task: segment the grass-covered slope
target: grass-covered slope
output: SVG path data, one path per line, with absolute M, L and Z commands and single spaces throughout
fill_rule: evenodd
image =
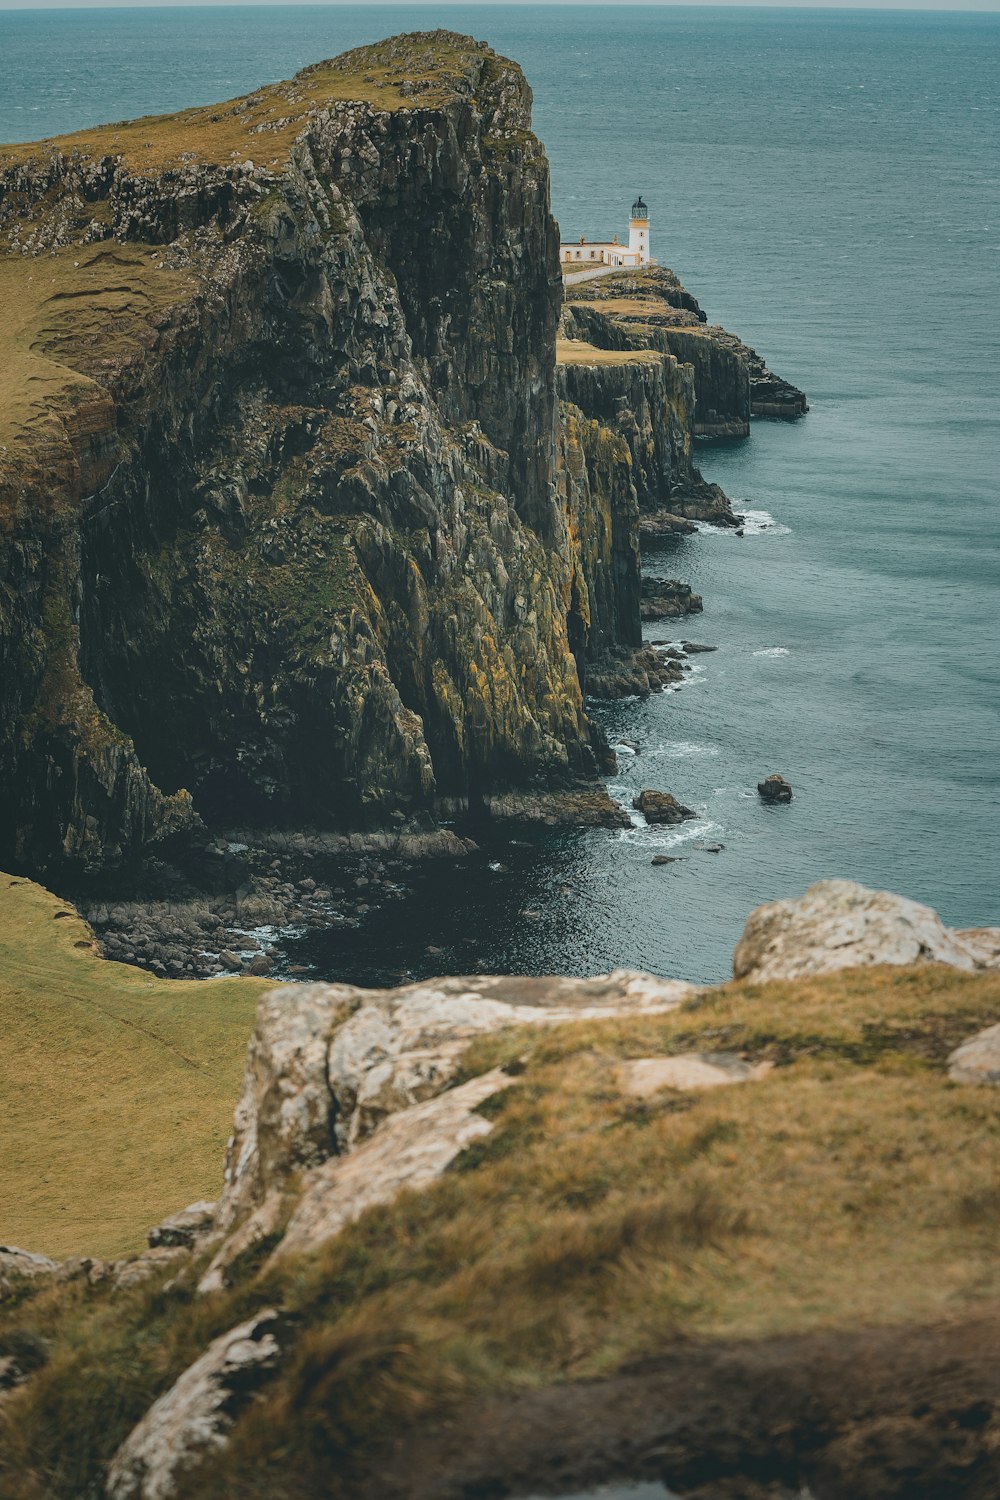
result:
M 0 1240 L 56 1257 L 79 1255 L 110 1257 L 141 1249 L 149 1226 L 185 1203 L 218 1193 L 220 1161 L 229 1132 L 257 995 L 265 985 L 256 980 L 168 981 L 98 957 L 89 928 L 66 904 L 30 881 L 0 875 L 0 1107 L 3 1118 L 3 1147 L 0 1151 Z
M 445 1418 L 467 1465 L 481 1444 L 476 1402 L 608 1376 L 629 1361 L 664 1355 L 697 1364 L 750 1339 L 766 1383 L 788 1374 L 791 1347 L 780 1342 L 991 1316 L 1000 1294 L 996 1239 L 1000 1216 L 995 1167 L 1000 1130 L 1000 1092 L 950 1083 L 945 1064 L 949 1049 L 1000 1014 L 1000 975 L 968 977 L 940 967 L 862 970 L 764 986 L 729 984 L 667 1015 L 495 1036 L 477 1043 L 466 1059 L 470 1074 L 501 1064 L 515 1075 L 511 1087 L 484 1106 L 495 1125 L 433 1188 L 372 1211 L 314 1256 L 261 1265 L 268 1245 L 236 1266 L 230 1291 L 193 1298 L 197 1266 L 159 1287 L 119 1294 L 78 1284 L 39 1293 L 8 1314 L 6 1338 L 45 1340 L 48 1363 L 14 1399 L 0 1457 L 19 1500 L 85 1494 L 135 1420 L 214 1336 L 265 1305 L 298 1315 L 291 1357 L 241 1420 L 228 1450 L 190 1479 L 187 1496 L 411 1495 L 405 1452 Z M 622 1060 L 691 1051 L 735 1051 L 775 1066 L 761 1081 L 694 1094 L 630 1095 L 620 1071 Z M 481 1493 L 433 1470 L 420 1494 Z M 755 1433 L 768 1457 L 779 1455 L 784 1437 L 765 1428 Z M 957 1365 L 951 1391 L 958 1411 L 967 1397 Z M 708 1386 L 701 1415 L 714 1424 Z M 141 1150 L 142 1127 L 125 1139 Z

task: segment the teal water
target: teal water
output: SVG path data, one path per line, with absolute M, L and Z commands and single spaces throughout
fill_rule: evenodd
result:
M 522 63 L 535 90 L 535 123 L 553 163 L 553 207 L 566 235 L 624 230 L 628 205 L 640 190 L 651 206 L 653 247 L 717 320 L 739 332 L 809 396 L 812 412 L 798 424 L 757 423 L 748 442 L 702 449 L 702 469 L 759 520 L 744 538 L 704 532 L 650 558 L 649 568 L 689 579 L 705 597 L 705 613 L 684 632 L 718 647 L 682 692 L 597 709 L 611 732 L 637 742 L 615 789 L 625 801 L 641 785 L 669 789 L 701 812 L 698 823 L 676 831 L 574 832 L 486 848 L 470 868 L 428 874 L 377 928 L 309 940 L 316 971 L 363 979 L 455 969 L 592 972 L 622 963 L 700 980 L 723 978 L 748 909 L 826 876 L 845 875 L 927 901 L 958 926 L 998 921 L 1000 634 L 998 579 L 1000 248 L 1000 16 L 986 14 L 418 5 L 0 12 L 0 139 L 28 139 L 104 120 L 222 98 L 379 35 L 440 24 L 472 31 Z M 796 788 L 791 807 L 764 809 L 752 788 L 769 771 L 782 771 Z M 679 862 L 653 869 L 651 855 L 669 850 Z

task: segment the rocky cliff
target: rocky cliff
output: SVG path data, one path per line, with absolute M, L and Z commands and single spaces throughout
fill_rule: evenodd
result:
M 672 356 L 687 367 L 692 391 L 689 431 L 700 437 L 740 437 L 748 435 L 751 416 L 795 419 L 809 410 L 803 393 L 770 371 L 759 354 L 726 329 L 708 324 L 706 314 L 669 269 L 648 266 L 638 271 L 622 271 L 569 287 L 562 327 L 568 337 L 581 339 L 601 349 L 621 351 L 653 349 Z
M 596 771 L 573 652 L 574 563 L 564 504 L 555 490 L 556 406 L 553 344 L 561 291 L 545 155 L 529 128 L 530 93 L 520 71 L 480 43 L 436 32 L 366 48 L 232 103 L 0 153 L 0 259 L 8 366 L 0 447 L 2 721 L 0 767 L 6 789 L 0 840 L 4 856 L 42 869 L 64 859 L 94 865 L 130 854 L 206 816 L 364 826 L 512 787 L 567 785 Z
M 530 92 L 518 68 L 471 39 L 436 31 L 366 47 L 233 102 L 0 151 L 0 546 L 0 857 L 24 869 L 96 871 L 208 825 L 416 831 L 441 811 L 519 809 L 553 797 L 593 821 L 620 817 L 596 780 L 610 760 L 582 696 L 650 690 L 680 670 L 641 645 L 638 535 L 736 522 L 722 490 L 704 481 L 691 459 L 697 433 L 744 431 L 753 402 L 750 351 L 715 329 L 669 271 L 576 287 L 555 347 L 563 292 L 544 152 L 530 129 Z

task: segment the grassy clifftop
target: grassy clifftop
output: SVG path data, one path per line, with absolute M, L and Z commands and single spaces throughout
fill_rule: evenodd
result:
M 267 984 L 257 980 L 167 981 L 97 956 L 91 930 L 68 905 L 34 883 L 0 874 L 0 1026 L 4 1039 L 0 1065 L 4 1144 L 0 1157 L 0 1240 L 57 1257 L 73 1255 L 114 1256 L 141 1249 L 149 1226 L 184 1203 L 217 1192 L 221 1156 L 229 1132 L 257 995 Z
M 0 169 L 44 158 L 53 151 L 95 160 L 108 156 L 120 158 L 129 169 L 146 176 L 191 164 L 229 165 L 247 161 L 279 168 L 308 115 L 331 103 L 366 102 L 380 110 L 392 111 L 407 107 L 436 107 L 468 88 L 470 77 L 488 49 L 458 35 L 441 31 L 413 35 L 365 46 L 304 69 L 292 79 L 268 85 L 231 101 L 115 123 L 30 143 L 0 145 Z

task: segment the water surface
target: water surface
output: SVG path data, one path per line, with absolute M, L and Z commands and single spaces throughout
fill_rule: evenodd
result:
M 625 802 L 643 785 L 672 791 L 700 812 L 698 823 L 674 830 L 574 831 L 488 846 L 470 868 L 427 871 L 375 928 L 308 941 L 318 972 L 368 980 L 449 969 L 593 972 L 624 964 L 695 979 L 723 978 L 748 909 L 826 876 L 847 876 L 927 901 L 958 926 L 1000 921 L 996 830 L 1000 813 L 997 523 L 1000 170 L 997 159 L 1000 16 L 973 14 L 459 5 L 0 12 L 0 138 L 31 138 L 104 120 L 221 99 L 388 32 L 442 24 L 472 31 L 522 63 L 535 90 L 535 123 L 552 159 L 554 209 L 567 236 L 625 231 L 628 205 L 639 191 L 651 206 L 653 246 L 717 319 L 739 332 L 809 396 L 813 411 L 798 424 L 758 423 L 748 442 L 702 448 L 702 469 L 756 518 L 745 537 L 703 532 L 650 556 L 650 568 L 690 580 L 705 597 L 705 613 L 680 633 L 717 645 L 681 692 L 596 708 L 612 736 L 636 741 L 613 790 Z M 769 771 L 782 771 L 796 790 L 791 807 L 762 807 L 753 787 Z M 676 855 L 677 863 L 651 867 L 654 853 Z

